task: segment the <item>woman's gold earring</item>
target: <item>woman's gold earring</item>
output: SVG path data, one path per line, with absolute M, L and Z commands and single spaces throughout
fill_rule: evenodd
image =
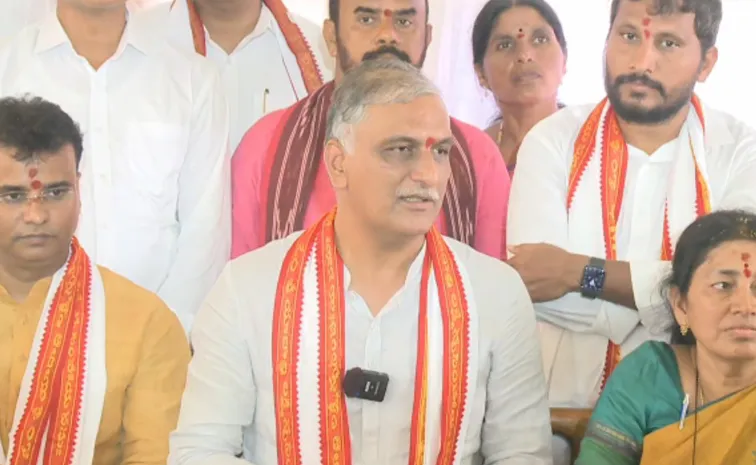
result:
M 684 323 L 680 325 L 680 332 L 682 336 L 686 336 L 688 334 L 689 330 L 689 326 L 685 323 Z

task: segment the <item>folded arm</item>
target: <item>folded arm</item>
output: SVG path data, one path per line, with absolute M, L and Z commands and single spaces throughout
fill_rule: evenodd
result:
M 167 278 L 159 290 L 159 294 L 178 315 L 186 330 L 190 330 L 194 316 L 206 294 L 217 278 L 229 258 L 231 229 L 230 222 L 230 184 L 228 140 L 229 123 L 226 102 L 218 75 L 213 69 L 197 68 L 193 77 L 197 89 L 193 99 L 191 130 L 187 154 L 180 174 L 177 216 L 180 227 L 176 254 Z
M 237 457 L 243 452 L 243 429 L 251 425 L 254 417 L 256 400 L 256 391 L 249 354 L 240 328 L 236 298 L 228 266 L 200 309 L 192 335 L 192 342 L 195 352 L 191 363 L 177 428 L 171 437 L 168 465 L 238 465 L 249 463 Z
M 603 298 L 593 300 L 582 297 L 579 292 L 584 268 L 590 258 L 571 248 L 566 204 L 568 180 L 572 151 L 571 140 L 554 141 L 547 126 L 536 127 L 524 140 L 518 155 L 518 165 L 511 191 L 507 232 L 507 243 L 512 246 L 527 244 L 550 244 L 571 253 L 563 274 L 569 292 L 561 298 L 536 304 L 536 311 L 539 317 L 548 322 L 572 331 L 598 333 L 618 342 L 623 341 L 641 321 L 652 333 L 664 332 L 672 320 L 663 304 L 662 296 L 658 291 L 661 278 L 669 267 L 668 262 L 658 261 L 624 262 L 610 260 L 606 265 L 606 280 Z M 532 266 L 550 266 L 549 259 Z

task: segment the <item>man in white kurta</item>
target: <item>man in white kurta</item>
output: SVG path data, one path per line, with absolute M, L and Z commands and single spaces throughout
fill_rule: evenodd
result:
M 193 333 L 194 354 L 178 427 L 171 439 L 169 465 L 252 463 L 256 465 L 342 463 L 376 463 L 398 465 L 426 463 L 453 464 L 550 464 L 551 430 L 532 305 L 520 278 L 509 266 L 439 234 L 432 225 L 439 211 L 450 172 L 448 156 L 452 142 L 449 118 L 437 90 L 414 66 L 389 57 L 366 62 L 347 75 L 334 96 L 324 157 L 337 197 L 337 208 L 305 232 L 276 241 L 230 262 L 200 311 Z M 343 374 L 356 367 L 388 376 L 385 399 L 347 397 L 342 389 Z
M 236 2 L 223 2 L 216 0 L 176 0 L 160 4 L 149 12 L 157 31 L 163 31 L 179 49 L 205 56 L 217 66 L 221 74 L 229 105 L 231 131 L 230 146 L 235 149 L 248 129 L 266 114 L 291 106 L 333 78 L 333 61 L 330 57 L 319 26 L 287 10 L 282 0 L 247 0 Z M 249 22 L 256 16 L 258 20 Z
M 187 331 L 200 304 L 228 260 L 230 244 L 230 190 L 227 109 L 218 72 L 200 57 L 185 55 L 155 36 L 137 13 L 128 15 L 125 6 L 102 14 L 73 0 L 58 0 L 58 14 L 51 11 L 42 22 L 28 27 L 0 49 L 0 96 L 34 94 L 58 104 L 80 124 L 85 135 L 81 179 L 82 214 L 77 234 L 85 250 L 97 264 L 105 266 L 159 295 L 179 317 Z M 103 53 L 111 42 L 114 50 Z
M 568 107 L 536 126 L 522 144 L 510 200 L 507 243 L 512 246 L 510 264 L 519 270 L 536 305 L 550 401 L 553 406 L 592 407 L 617 360 L 650 338 L 667 339 L 674 319 L 663 303 L 662 282 L 669 270 L 676 238 L 697 217 L 715 209 L 756 209 L 756 132 L 739 121 L 700 102 L 692 93 L 694 82 L 705 80 L 717 60 L 713 32 L 694 29 L 694 23 L 717 24 L 721 18 L 720 2 L 702 3 L 693 12 L 656 15 L 649 2 L 622 1 L 616 6 L 606 50 L 608 100 L 598 105 Z

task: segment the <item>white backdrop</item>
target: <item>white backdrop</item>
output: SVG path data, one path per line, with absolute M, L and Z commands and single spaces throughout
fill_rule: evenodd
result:
M 458 118 L 482 126 L 489 122 L 495 111 L 490 97 L 479 87 L 472 68 L 471 31 L 474 18 L 486 0 L 431 0 L 431 21 L 434 26 L 434 40 L 428 55 L 425 70 L 441 88 L 450 110 Z M 720 59 L 708 82 L 698 88 L 707 104 L 732 113 L 756 128 L 756 61 L 752 57 L 750 29 L 756 18 L 756 0 L 724 0 L 724 17 L 718 40 Z M 565 104 L 594 103 L 604 95 L 602 53 L 608 25 L 610 0 L 550 0 L 563 22 L 569 50 L 568 71 L 559 96 Z M 0 0 L 0 40 L 15 32 L 24 24 L 38 17 L 54 0 Z M 327 0 L 283 0 L 289 8 L 321 25 L 327 14 Z M 129 0 L 146 5 L 169 0 Z

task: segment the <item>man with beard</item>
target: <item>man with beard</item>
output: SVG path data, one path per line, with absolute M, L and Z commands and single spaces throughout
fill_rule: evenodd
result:
M 331 0 L 329 7 L 330 19 L 325 22 L 324 35 L 331 54 L 337 61 L 336 79 L 291 108 L 269 115 L 255 125 L 244 137 L 232 160 L 233 208 L 233 236 L 232 255 L 236 257 L 310 225 L 335 205 L 335 197 L 322 162 L 322 154 L 325 141 L 325 118 L 330 106 L 333 93 L 346 72 L 362 61 L 388 56 L 422 67 L 433 29 L 427 22 L 429 4 L 422 0 Z M 509 176 L 495 144 L 482 131 L 452 119 L 454 142 L 450 159 L 452 171 L 447 198 L 437 224 L 441 232 L 496 258 L 502 257 L 509 186 Z
M 694 219 L 715 209 L 756 209 L 756 132 L 729 115 L 703 105 L 694 93 L 695 83 L 705 81 L 717 62 L 716 37 L 723 13 L 720 0 L 612 0 L 611 27 L 605 50 L 606 99 L 595 107 L 570 107 L 540 123 L 524 140 L 520 153 L 509 218 L 510 264 L 519 271 L 537 305 L 551 405 L 592 407 L 619 359 L 648 339 L 668 339 L 673 317 L 664 306 L 659 284 L 668 272 L 678 236 Z

